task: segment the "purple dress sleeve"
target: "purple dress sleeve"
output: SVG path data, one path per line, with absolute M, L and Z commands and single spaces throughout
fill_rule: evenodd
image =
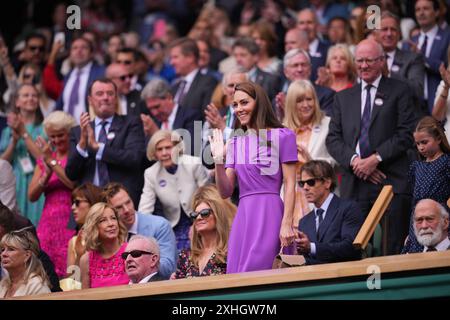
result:
M 291 130 L 287 128 L 280 129 L 279 138 L 280 162 L 285 163 L 298 162 L 297 149 L 296 138 L 295 133 Z

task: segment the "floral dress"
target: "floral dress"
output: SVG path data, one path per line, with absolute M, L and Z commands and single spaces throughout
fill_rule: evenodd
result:
M 182 250 L 179 255 L 177 266 L 176 274 L 175 275 L 176 279 L 205 276 L 226 274 L 226 263 L 219 262 L 216 258 L 216 253 L 212 254 L 204 269 L 200 275 L 199 268 L 193 262 L 190 257 L 190 250 Z

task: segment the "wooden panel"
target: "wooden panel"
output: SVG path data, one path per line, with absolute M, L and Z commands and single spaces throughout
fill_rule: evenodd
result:
M 379 267 L 382 273 L 390 273 L 426 269 L 450 267 L 450 251 L 444 252 L 433 252 L 370 258 L 357 261 L 291 268 L 250 272 L 245 273 L 206 277 L 163 281 L 146 284 L 130 285 L 82 290 L 27 297 L 29 299 L 116 299 L 191 292 L 232 288 L 243 288 L 250 286 L 258 286 L 294 282 L 298 284 L 305 281 L 316 280 L 336 279 L 355 276 L 363 276 L 368 275 L 368 267 L 375 265 Z
M 353 243 L 353 246 L 358 249 L 365 249 L 377 226 L 383 216 L 393 197 L 393 186 L 389 185 L 384 186 L 377 199 L 364 222 L 355 239 Z

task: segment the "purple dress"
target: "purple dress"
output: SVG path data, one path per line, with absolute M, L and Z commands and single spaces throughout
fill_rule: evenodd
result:
M 71 211 L 71 190 L 60 181 L 57 175 L 53 172 L 45 189 L 45 201 L 44 206 L 37 230 L 37 234 L 39 239 L 42 250 L 46 252 L 55 266 L 55 270 L 59 277 L 61 278 L 66 276 L 67 260 L 67 250 L 69 241 L 75 233 L 75 230 L 71 230 L 67 228 L 68 223 Z M 45 166 L 40 158 L 37 163 L 43 173 L 45 170 Z M 60 166 L 66 168 L 67 157 L 59 161 Z M 53 153 L 53 158 L 57 155 Z
M 281 163 L 297 163 L 296 135 L 289 129 L 283 128 L 267 130 L 267 139 L 260 133 L 259 137 L 254 134 L 232 138 L 227 150 L 226 168 L 234 168 L 238 180 L 240 195 L 238 210 L 232 226 L 228 246 L 227 273 L 233 273 L 271 269 L 273 260 L 280 250 L 280 243 L 279 236 L 284 207 L 280 194 L 280 190 L 283 180 Z

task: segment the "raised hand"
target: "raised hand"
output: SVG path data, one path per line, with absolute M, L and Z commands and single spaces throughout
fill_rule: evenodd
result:
M 219 129 L 214 129 L 213 132 L 213 136 L 209 136 L 209 139 L 211 150 L 212 155 L 215 163 L 218 164 L 223 164 L 224 162 L 225 150 L 225 146 L 223 140 L 223 135 L 221 130 Z
M 205 117 L 208 122 L 212 128 L 217 128 L 223 131 L 225 129 L 226 125 L 224 118 L 221 116 L 216 106 L 212 103 L 209 103 L 205 110 Z
M 41 152 L 44 162 L 48 164 L 51 160 L 52 158 L 52 150 L 50 144 L 46 141 L 40 136 L 38 136 L 35 143 Z
M 447 70 L 442 62 L 439 68 L 439 69 L 439 70 L 441 77 L 444 82 L 446 87 L 450 87 L 450 64 Z
M 152 136 L 155 132 L 159 130 L 158 126 L 156 124 L 150 116 L 145 114 L 142 114 L 140 115 L 143 126 L 144 132 L 146 136 Z

